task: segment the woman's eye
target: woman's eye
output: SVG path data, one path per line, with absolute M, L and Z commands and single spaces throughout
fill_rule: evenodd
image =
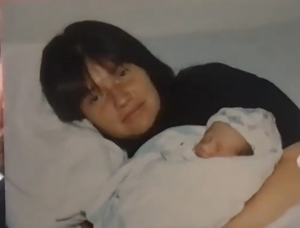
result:
M 129 70 L 125 69 L 121 71 L 119 75 L 121 76 L 119 77 L 123 77 L 127 75 L 128 71 Z
M 97 102 L 99 98 L 97 95 L 92 95 L 89 100 L 91 104 Z
M 91 94 L 89 98 L 89 103 L 92 104 L 96 103 L 96 102 L 104 100 L 102 99 L 103 97 L 103 95 L 99 93 L 96 94 Z

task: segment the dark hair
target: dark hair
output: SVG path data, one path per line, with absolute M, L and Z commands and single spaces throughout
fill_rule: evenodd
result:
M 140 67 L 146 71 L 159 94 L 162 94 L 174 76 L 172 69 L 157 58 L 139 41 L 123 30 L 113 25 L 107 23 L 96 21 L 84 21 L 71 24 L 64 30 L 62 34 L 56 36 L 47 44 L 43 51 L 40 72 L 40 81 L 44 95 L 57 116 L 62 122 L 70 122 L 76 120 L 82 120 L 84 116 L 80 108 L 81 100 L 90 92 L 86 86 L 86 80 L 89 73 L 86 64 L 87 60 L 103 64 L 110 62 L 117 66 L 127 63 L 134 64 Z

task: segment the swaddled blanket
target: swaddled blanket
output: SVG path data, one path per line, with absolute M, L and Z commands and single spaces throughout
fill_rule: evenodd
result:
M 202 159 L 195 156 L 193 149 L 205 132 L 205 127 L 193 126 L 183 126 L 166 130 L 149 141 L 140 149 L 135 157 L 121 168 L 112 180 L 110 187 L 112 194 L 107 193 L 108 201 L 103 200 L 103 206 L 97 215 L 91 216 L 90 220 L 98 227 L 113 228 L 143 228 L 153 227 L 158 228 L 179 227 L 220 228 L 242 210 L 246 201 L 257 192 L 263 183 L 273 170 L 282 153 L 280 136 L 276 127 L 274 117 L 269 113 L 260 109 L 247 110 L 241 109 L 223 109 L 209 121 L 208 126 L 214 121 L 223 121 L 236 128 L 252 147 L 255 155 L 247 157 L 216 158 Z

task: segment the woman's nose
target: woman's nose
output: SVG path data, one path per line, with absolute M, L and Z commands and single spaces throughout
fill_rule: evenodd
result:
M 131 99 L 131 94 L 124 88 L 117 86 L 112 86 L 109 91 L 114 105 L 117 108 L 121 108 L 125 107 L 130 103 Z
M 122 108 L 128 105 L 132 97 L 131 98 L 131 93 L 127 90 L 126 85 L 123 84 L 116 81 L 113 77 L 108 76 L 98 77 L 97 80 L 94 80 L 95 85 L 99 88 L 101 88 L 104 92 L 110 99 L 110 100 L 116 108 Z

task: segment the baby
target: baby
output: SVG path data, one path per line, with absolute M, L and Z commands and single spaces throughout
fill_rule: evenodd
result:
M 280 137 L 277 129 L 274 116 L 271 113 L 259 108 L 255 109 L 231 108 L 224 108 L 210 118 L 207 124 L 206 130 L 201 140 L 194 148 L 195 153 L 198 157 L 205 158 L 220 157 L 243 156 L 249 156 L 254 155 L 255 145 L 264 144 L 269 141 L 268 145 L 271 146 L 271 142 L 275 145 L 271 148 L 277 148 L 281 143 Z M 272 137 L 271 134 L 275 134 L 276 137 Z M 273 139 L 277 139 L 277 142 Z
M 244 205 L 259 189 L 273 171 L 274 167 L 282 155 L 281 139 L 272 114 L 262 109 L 223 108 L 211 117 L 205 126 L 180 126 L 168 129 L 152 138 L 140 148 L 134 158 L 121 168 L 113 183 L 115 184 L 113 200 L 108 204 L 110 213 L 108 217 L 103 219 L 103 227 L 196 227 L 203 228 L 222 227 L 243 209 Z M 236 157 L 238 156 L 250 156 L 248 157 Z
M 145 144 L 137 153 L 144 150 L 145 154 L 149 148 L 153 148 L 153 151 L 161 151 L 161 155 L 168 161 L 192 159 L 199 157 L 205 159 L 217 157 L 249 156 L 254 155 L 264 155 L 269 153 L 276 154 L 280 157 L 282 150 L 281 137 L 277 128 L 275 118 L 271 112 L 258 108 L 253 109 L 235 108 L 222 108 L 208 120 L 206 126 L 180 126 L 168 129 L 155 137 Z
M 207 124 L 206 130 L 200 142 L 195 146 L 194 151 L 197 156 L 203 158 L 241 156 L 249 156 L 268 152 L 281 154 L 281 142 L 279 133 L 276 125 L 274 116 L 270 113 L 262 109 L 223 108 L 217 113 L 211 117 Z M 268 226 L 269 228 L 297 227 L 299 223 L 300 204 L 290 209 L 279 219 Z M 270 146 L 268 150 L 263 150 L 259 148 L 264 145 Z

